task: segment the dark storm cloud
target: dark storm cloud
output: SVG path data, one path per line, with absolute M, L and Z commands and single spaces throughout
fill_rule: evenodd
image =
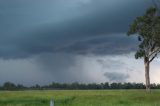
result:
M 107 55 L 105 54 L 110 55 L 123 54 L 127 54 L 136 50 L 137 47 L 136 46 L 137 40 L 134 38 L 131 39 L 125 36 L 127 35 L 123 34 L 114 34 L 116 35 L 110 34 L 112 35 L 104 36 L 96 37 L 94 38 L 82 41 L 80 41 L 67 45 L 63 46 L 65 47 L 59 48 L 55 51 L 59 51 L 69 53 L 81 54 L 83 55 L 88 54 L 103 55 Z
M 103 75 L 106 76 L 107 79 L 108 77 L 109 81 L 114 82 L 125 82 L 129 77 L 129 75 L 127 74 L 116 72 L 107 72 Z
M 144 11 L 150 4 L 149 0 L 135 0 L 133 1 L 123 0 L 118 1 L 116 0 L 67 0 L 69 1 L 64 0 L 58 1 L 60 0 L 26 0 L 16 0 L 12 1 L 6 0 L 0 0 L 0 17 L 1 15 L 0 23 L 1 21 L 0 29 L 1 27 L 0 36 L 1 36 L 0 43 L 0 58 L 22 58 L 46 52 L 59 52 L 57 51 L 65 52 L 83 54 L 91 53 L 96 55 L 101 54 L 117 54 L 126 52 L 134 50 L 134 46 L 130 42 L 135 43 L 134 39 L 130 39 L 123 37 L 118 37 L 112 36 L 112 33 L 120 34 L 118 33 L 126 33 L 129 24 L 137 15 L 141 15 Z M 96 37 L 102 35 L 108 36 L 106 38 Z M 59 50 L 63 48 L 65 50 Z M 67 47 L 63 46 L 70 45 Z M 117 46 L 116 44 L 121 44 Z
M 60 82 L 73 82 L 77 81 L 86 83 L 91 82 L 97 82 L 99 83 L 104 82 L 108 79 L 111 81 L 126 81 L 134 71 L 128 72 L 133 63 L 133 69 L 140 69 L 130 60 L 126 61 L 132 57 L 129 53 L 136 50 L 137 38 L 133 37 L 127 37 L 126 35 L 129 25 L 135 17 L 143 14 L 146 8 L 150 6 L 152 0 L 0 0 L 0 75 L 0 83 L 7 81 L 13 81 L 17 83 L 22 83 L 30 85 L 38 83 L 39 84 L 46 84 L 53 81 Z M 126 54 L 130 55 L 128 57 L 124 56 Z M 122 74 L 127 72 L 128 74 Z

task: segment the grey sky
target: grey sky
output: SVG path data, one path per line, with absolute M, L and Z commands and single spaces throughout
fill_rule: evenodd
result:
M 98 70 L 104 67 L 97 61 L 98 56 L 100 58 L 108 56 L 111 57 L 119 56 L 119 58 L 124 57 L 121 55 L 130 55 L 131 53 L 133 58 L 133 53 L 136 49 L 136 43 L 137 41 L 135 37 L 127 37 L 126 35 L 129 25 L 135 17 L 143 14 L 146 8 L 152 5 L 151 0 L 13 0 L 0 0 L 0 38 L 0 67 L 0 77 L 1 83 L 7 81 L 13 81 L 17 83 L 21 83 L 29 84 L 36 83 L 43 84 L 48 83 L 52 81 L 65 82 L 73 82 L 77 81 L 82 82 L 102 82 L 109 81 L 106 74 L 107 72 L 103 71 L 98 74 Z M 124 72 L 126 68 L 122 67 L 123 72 L 108 72 L 110 75 L 119 76 L 123 74 L 127 79 L 131 76 Z M 95 69 L 89 68 L 92 62 L 89 64 L 87 59 L 93 56 L 93 63 L 96 67 Z M 108 63 L 110 67 L 105 67 L 105 71 L 114 69 L 114 62 L 109 60 L 113 65 Z M 123 79 L 118 81 L 126 81 L 126 79 L 122 78 Z M 132 71 L 132 67 L 127 69 Z M 100 76 L 95 77 L 96 74 Z M 92 73 L 89 71 L 94 70 Z M 27 81 L 31 79 L 33 81 Z M 84 58 L 79 58 L 82 56 Z M 86 62 L 86 64 L 82 64 Z

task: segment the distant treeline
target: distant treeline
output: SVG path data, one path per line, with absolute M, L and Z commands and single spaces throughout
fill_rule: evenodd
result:
M 98 84 L 94 83 L 88 84 L 76 83 L 78 82 L 72 83 L 56 83 L 54 82 L 48 85 L 42 86 L 38 85 L 38 84 L 33 86 L 27 87 L 23 85 L 19 84 L 17 84 L 17 85 L 11 82 L 6 82 L 2 85 L 4 86 L 0 86 L 0 90 L 73 90 L 71 89 L 78 90 L 92 90 L 103 89 L 101 90 L 106 89 L 145 89 L 145 85 L 142 83 L 107 83 L 109 82 Z M 154 89 L 160 89 L 160 84 L 151 84 L 151 88 Z

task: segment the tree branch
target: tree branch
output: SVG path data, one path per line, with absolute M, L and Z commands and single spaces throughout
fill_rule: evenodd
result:
M 148 61 L 151 62 L 155 59 L 156 56 L 157 58 L 157 54 L 156 54 Z
M 160 52 L 160 47 L 158 47 L 156 51 L 155 49 L 150 55 L 149 53 L 149 57 L 150 57 L 156 53 L 156 54 Z
M 160 53 L 160 49 L 159 51 L 155 52 L 154 56 L 148 61 L 151 62 L 155 59 L 156 56 L 157 58 L 157 54 Z

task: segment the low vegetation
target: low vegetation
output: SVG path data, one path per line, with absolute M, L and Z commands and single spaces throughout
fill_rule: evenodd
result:
M 160 99 L 159 101 L 160 95 L 160 91 L 158 90 L 154 90 L 150 93 L 146 93 L 145 90 L 52 90 L 46 91 L 40 90 L 42 91 L 1 91 L 0 94 L 0 106 L 49 106 L 50 99 L 53 99 L 55 103 L 55 106 L 160 106 Z

